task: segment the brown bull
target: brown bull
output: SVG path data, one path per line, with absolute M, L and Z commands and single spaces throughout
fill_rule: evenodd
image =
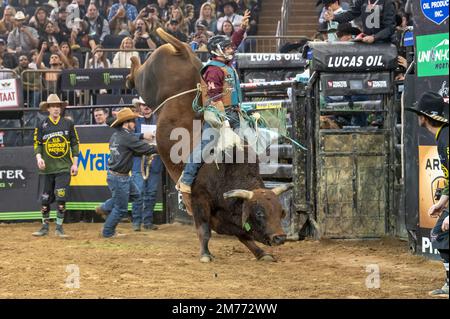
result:
M 219 164 L 217 169 L 216 164 L 203 164 L 192 187 L 192 203 L 193 215 L 200 243 L 201 262 L 210 262 L 212 258 L 208 245 L 212 229 L 220 234 L 235 235 L 259 260 L 274 260 L 273 256 L 267 254 L 255 244 L 254 239 L 266 245 L 278 245 L 284 243 L 286 237 L 281 226 L 281 220 L 284 215 L 278 196 L 291 186 L 284 186 L 271 190 L 266 189 L 260 176 L 258 163 L 245 163 L 241 164 Z M 158 35 L 168 43 L 157 49 L 143 65 L 139 65 L 137 60 L 133 61 L 131 74 L 128 78 L 128 86 L 134 86 L 148 105 L 156 106 L 172 96 L 195 88 L 200 81 L 201 62 L 192 52 L 189 46 L 166 33 L 161 29 L 157 29 Z M 192 103 L 195 97 L 195 91 L 168 101 L 159 111 L 158 120 L 158 128 L 156 136 L 158 151 L 173 181 L 177 182 L 184 168 L 184 163 L 173 163 L 170 156 L 172 147 L 179 141 L 170 139 L 171 131 L 176 128 L 185 128 L 192 136 L 195 114 L 192 109 Z M 191 151 L 193 142 L 191 137 Z

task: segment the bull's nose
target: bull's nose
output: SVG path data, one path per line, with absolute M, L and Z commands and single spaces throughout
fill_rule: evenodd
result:
M 286 235 L 274 235 L 272 239 L 272 243 L 275 245 L 280 245 L 284 243 L 286 239 Z

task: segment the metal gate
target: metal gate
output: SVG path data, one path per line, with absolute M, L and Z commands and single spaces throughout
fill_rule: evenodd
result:
M 311 43 L 309 49 L 312 54 L 311 68 L 313 74 L 307 87 L 300 99 L 306 110 L 309 146 L 311 150 L 308 154 L 307 165 L 312 173 L 305 182 L 309 198 L 302 203 L 300 197 L 297 201 L 298 206 L 307 203 L 305 211 L 315 216 L 322 236 L 332 238 L 361 238 L 380 237 L 390 232 L 393 205 L 394 155 L 393 133 L 395 124 L 393 120 L 394 106 L 393 71 L 396 65 L 396 48 L 387 44 L 369 46 L 352 43 Z M 335 127 L 323 124 L 328 119 Z M 373 116 L 374 122 L 368 121 Z M 378 55 L 373 52 L 383 52 Z

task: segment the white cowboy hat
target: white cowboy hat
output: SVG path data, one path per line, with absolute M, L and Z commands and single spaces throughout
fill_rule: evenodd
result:
M 68 105 L 68 101 L 61 101 L 57 94 L 50 94 L 47 99 L 47 101 L 45 101 L 41 102 L 39 106 L 42 111 L 46 111 L 50 106 L 59 106 L 63 109 Z
M 14 19 L 17 21 L 21 21 L 26 20 L 26 17 L 22 11 L 19 11 L 15 14 Z
M 115 127 L 124 122 L 130 120 L 135 119 L 142 116 L 134 112 L 129 108 L 124 108 L 118 112 L 117 115 L 117 119 L 109 126 L 114 127 Z
M 133 98 L 132 101 L 133 106 L 136 107 L 139 105 L 144 104 L 142 105 L 146 105 L 145 101 L 139 96 L 138 98 Z

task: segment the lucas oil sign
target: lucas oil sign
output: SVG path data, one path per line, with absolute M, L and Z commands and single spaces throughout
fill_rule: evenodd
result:
M 449 16 L 449 0 L 421 0 L 421 8 L 423 13 L 425 17 L 433 22 L 438 25 L 445 21 Z

